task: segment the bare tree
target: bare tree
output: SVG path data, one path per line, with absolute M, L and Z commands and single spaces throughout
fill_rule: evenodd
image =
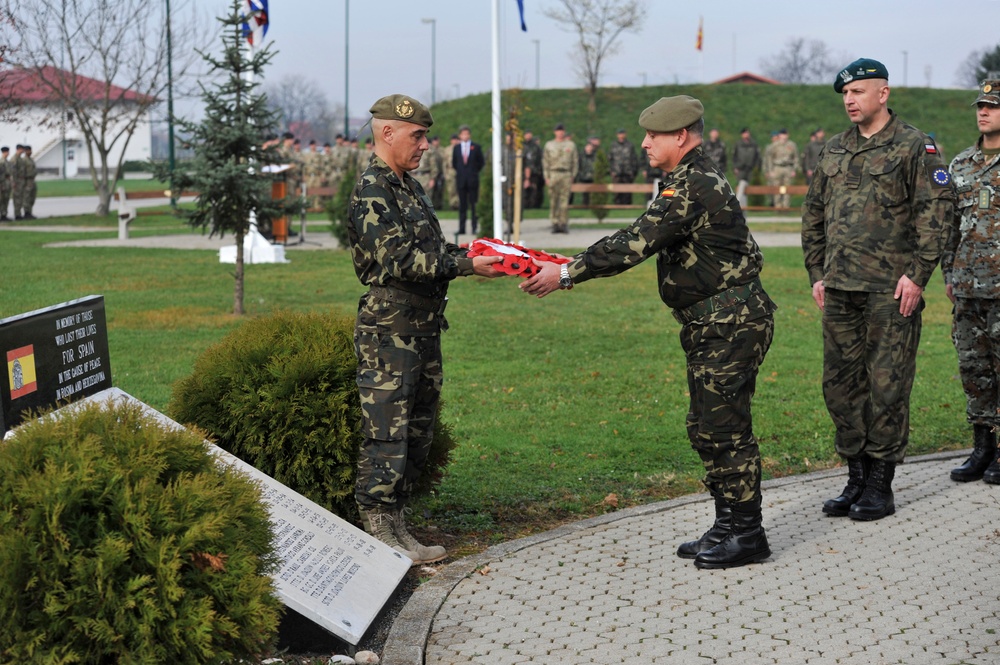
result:
M 284 77 L 275 83 L 264 86 L 269 107 L 278 113 L 280 129 L 291 131 L 304 140 L 314 139 L 320 142 L 329 141 L 331 128 L 337 126 L 337 119 L 343 125 L 343 109 L 332 107 L 316 82 L 301 75 L 296 74 Z
M 761 68 L 765 75 L 783 83 L 804 84 L 819 84 L 832 82 L 841 66 L 846 63 L 846 59 L 834 56 L 822 40 L 807 40 L 801 37 L 789 39 L 783 50 L 775 55 L 761 60 Z
M 1000 44 L 992 49 L 988 47 L 972 51 L 959 67 L 956 73 L 955 83 L 963 87 L 974 88 L 978 86 L 982 80 L 989 77 L 991 73 L 1000 73 Z
M 619 38 L 623 32 L 639 33 L 647 12 L 644 0 L 560 0 L 558 6 L 545 9 L 544 14 L 558 23 L 561 29 L 577 35 L 578 41 L 575 52 L 577 70 L 589 95 L 588 109 L 592 113 L 596 112 L 596 92 L 600 79 L 601 68 L 605 61 L 620 50 Z
M 106 215 L 120 174 L 126 149 L 137 127 L 148 119 L 149 110 L 163 100 L 167 83 L 166 9 L 160 0 L 0 0 L 0 43 L 11 45 L 5 59 L 10 66 L 1 76 L 28 76 L 48 101 L 49 123 L 61 123 L 69 115 L 78 126 L 89 154 L 91 179 L 99 198 L 97 215 Z M 192 1 L 175 0 L 174 18 L 188 10 L 189 19 L 173 23 L 173 59 L 174 81 L 181 81 L 189 67 L 196 61 L 195 48 L 206 42 L 204 33 L 198 29 Z M 0 104 L 16 104 L 17 100 L 5 99 Z

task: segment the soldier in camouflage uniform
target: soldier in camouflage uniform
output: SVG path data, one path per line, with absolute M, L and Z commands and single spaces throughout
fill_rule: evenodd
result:
M 727 149 L 726 145 L 720 138 L 718 129 L 714 128 L 709 131 L 709 138 L 705 143 L 703 149 L 706 155 L 713 160 L 718 167 L 721 173 L 725 173 L 727 168 Z
M 427 194 L 430 196 L 433 191 L 438 180 L 440 180 L 442 173 L 439 157 L 434 148 L 430 148 L 423 153 L 418 167 L 412 174 Z
M 977 123 L 981 136 L 977 144 L 960 153 L 951 163 L 950 170 L 956 190 L 957 200 L 955 219 L 941 263 L 948 295 L 954 304 L 953 340 L 958 354 L 959 369 L 967 402 L 967 417 L 973 428 L 974 451 L 964 464 L 952 470 L 950 476 L 953 480 L 964 482 L 982 479 L 990 484 L 1000 484 L 1000 473 L 995 428 L 1000 427 L 1000 372 L 995 362 L 1000 356 L 1000 206 L 1000 79 L 989 79 L 982 82 L 975 104 L 977 108 Z
M 434 180 L 434 185 L 430 194 L 435 210 L 442 210 L 444 201 L 445 180 L 444 175 L 445 168 L 442 149 L 440 141 L 440 137 L 435 135 L 430 140 L 430 148 L 428 152 L 432 153 L 437 173 L 438 174 Z
M 833 88 L 840 94 L 853 127 L 829 140 L 823 150 L 803 207 L 802 244 L 814 300 L 823 313 L 824 361 L 823 386 L 825 401 L 834 424 L 836 451 L 848 462 L 848 483 L 841 495 L 824 503 L 823 513 L 863 520 L 878 520 L 895 511 L 891 484 L 896 464 L 904 459 L 909 433 L 909 401 L 921 328 L 922 292 L 941 256 L 954 211 L 954 196 L 949 175 L 930 138 L 900 120 L 887 106 L 889 92 L 886 66 L 872 59 L 859 59 L 838 74 Z
M 765 149 L 764 160 L 764 168 L 768 185 L 786 187 L 792 185 L 799 168 L 799 159 L 797 145 L 788 139 L 788 130 L 783 128 L 777 132 L 776 141 L 772 143 Z M 773 205 L 779 208 L 789 208 L 791 200 L 790 194 L 774 194 Z
M 0 150 L 0 221 L 9 221 L 7 213 L 11 197 L 12 189 L 12 163 L 8 160 L 10 151 L 8 146 L 3 146 Z
M 583 151 L 579 155 L 579 162 L 578 171 L 576 177 L 576 183 L 593 184 L 595 176 L 595 162 L 597 154 L 597 149 L 593 142 L 589 141 L 585 144 Z M 588 205 L 590 201 L 590 193 L 584 192 L 581 197 L 583 205 Z
M 37 172 L 36 166 L 31 157 L 31 148 L 27 145 L 16 145 L 16 155 L 12 168 L 12 190 L 14 206 L 14 220 L 29 219 L 36 219 L 31 212 L 35 201 L 37 190 L 35 181 Z
M 542 162 L 545 185 L 549 188 L 550 202 L 550 218 L 552 226 L 552 233 L 568 233 L 568 207 L 571 192 L 570 188 L 578 170 L 578 154 L 575 144 L 567 139 L 564 126 L 560 123 L 555 126 L 554 133 L 555 138 L 546 143 L 543 150 Z
M 407 172 L 415 169 L 429 145 L 426 134 L 433 121 L 428 108 L 414 99 L 403 95 L 390 95 L 379 100 L 371 107 L 375 152 L 351 193 L 349 235 L 353 261 L 359 280 L 370 289 L 360 299 L 355 332 L 363 437 L 355 495 L 365 526 L 375 537 L 412 559 L 415 564 L 440 560 L 447 555 L 443 547 L 422 545 L 405 529 L 406 502 L 425 465 L 430 450 L 443 376 L 440 335 L 448 326 L 443 314 L 450 280 L 475 274 L 490 277 L 502 275 L 491 267 L 498 257 L 467 257 L 468 251 L 446 242 L 429 199 L 420 184 Z
M 749 128 L 745 127 L 741 130 L 740 140 L 736 142 L 733 151 L 733 171 L 738 181 L 736 193 L 738 201 L 741 207 L 747 207 L 747 197 L 745 191 L 752 177 L 753 171 L 760 166 L 760 152 L 758 146 L 752 137 Z
M 761 515 L 761 458 L 752 427 L 751 408 L 757 373 L 772 340 L 774 305 L 758 280 L 763 258 L 727 179 L 702 151 L 703 109 L 700 101 L 684 95 L 661 99 L 641 113 L 638 123 L 647 131 L 642 146 L 648 152 L 650 164 L 667 171 L 656 198 L 635 223 L 596 243 L 563 266 L 542 263 L 539 274 L 521 284 L 523 291 L 540 297 L 560 288 L 567 289 L 592 278 L 614 276 L 656 255 L 660 297 L 682 326 L 679 338 L 686 355 L 690 408 L 686 422 L 688 438 L 706 466 L 705 483 L 715 500 L 716 522 L 700 539 L 680 545 L 677 556 L 693 559 L 698 568 L 727 568 L 764 560 L 770 555 Z
M 613 184 L 629 184 L 633 183 L 638 172 L 638 160 L 634 146 L 627 138 L 627 134 L 623 128 L 619 128 L 616 135 L 616 141 L 611 146 L 608 152 L 609 170 Z M 614 197 L 614 204 L 627 205 L 632 204 L 632 193 L 617 193 Z

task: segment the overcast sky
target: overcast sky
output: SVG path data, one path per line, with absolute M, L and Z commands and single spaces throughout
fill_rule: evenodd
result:
M 648 0 L 649 15 L 640 33 L 623 35 L 621 50 L 604 67 L 601 85 L 637 86 L 644 84 L 711 82 L 741 71 L 762 72 L 761 60 L 779 53 L 791 38 L 821 39 L 834 52 L 850 60 L 864 56 L 882 61 L 890 72 L 890 85 L 956 87 L 956 71 L 972 50 L 999 44 L 1000 0 L 944 0 L 800 2 L 761 0 L 750 2 Z M 352 117 L 362 117 L 375 98 L 397 91 L 430 102 L 432 26 L 420 21 L 428 17 L 436 20 L 436 94 L 438 101 L 491 89 L 491 0 L 352 0 L 349 5 L 349 106 Z M 299 73 L 319 86 L 332 104 L 343 104 L 345 92 L 345 0 L 269 0 L 270 26 L 267 39 L 278 52 L 267 75 L 268 83 Z M 539 82 L 542 88 L 580 87 L 570 55 L 574 38 L 541 12 L 557 0 L 524 0 L 527 33 L 520 30 L 516 0 L 499 0 L 501 32 L 501 86 L 536 87 L 535 39 L 539 41 Z M 704 51 L 694 49 L 700 16 L 704 25 Z M 218 5 L 220 15 L 227 5 L 226 0 L 209 0 L 204 6 Z

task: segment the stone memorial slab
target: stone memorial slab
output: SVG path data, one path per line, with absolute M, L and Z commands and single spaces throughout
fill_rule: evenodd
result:
M 22 422 L 28 411 L 53 408 L 108 389 L 112 384 L 107 329 L 103 296 L 94 295 L 0 320 L 0 354 L 6 366 L 0 383 L 0 435 Z
M 322 507 L 215 445 L 207 443 L 220 462 L 235 468 L 257 482 L 269 511 L 277 547 L 282 563 L 274 577 L 279 598 L 289 607 L 352 645 L 357 645 L 409 569 L 412 562 L 391 548 Z M 169 427 L 182 428 L 180 424 L 117 388 L 111 388 L 87 398 L 82 402 L 120 400 L 140 404 L 145 411 Z

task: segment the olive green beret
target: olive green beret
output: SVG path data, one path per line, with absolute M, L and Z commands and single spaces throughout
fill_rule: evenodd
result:
M 660 132 L 671 132 L 685 128 L 703 117 L 704 107 L 700 101 L 687 95 L 680 95 L 672 97 L 664 97 L 645 109 L 640 115 L 638 123 L 643 129 Z
M 429 110 L 426 106 L 411 97 L 400 94 L 394 94 L 383 97 L 375 102 L 369 111 L 374 118 L 384 120 L 397 120 L 407 122 L 428 128 L 433 124 L 433 119 Z

